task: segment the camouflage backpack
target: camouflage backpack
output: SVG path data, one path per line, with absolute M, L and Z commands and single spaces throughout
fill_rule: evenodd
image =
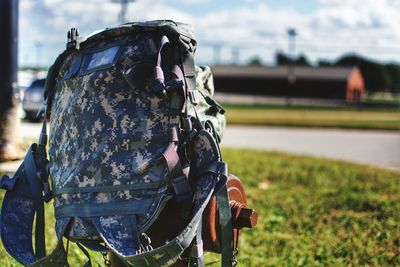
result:
M 67 251 L 63 243 L 63 237 L 76 243 L 89 258 L 85 266 L 92 266 L 87 248 L 104 253 L 111 252 L 129 266 L 166 266 L 175 263 L 184 251 L 188 254 L 190 266 L 204 266 L 203 258 L 201 222 L 203 211 L 212 195 L 217 195 L 220 222 L 222 266 L 232 266 L 233 230 L 226 185 L 227 167 L 221 158 L 218 143 L 221 139 L 225 125 L 224 110 L 212 99 L 213 91 L 211 72 L 208 67 L 195 67 L 194 60 L 196 42 L 190 26 L 172 21 L 153 21 L 141 23 L 130 23 L 101 31 L 84 38 L 78 36 L 76 29 L 72 29 L 68 34 L 67 48 L 57 59 L 49 71 L 46 83 L 44 116 L 50 121 L 48 160 L 46 150 L 47 138 L 45 118 L 38 144 L 33 144 L 13 178 L 3 177 L 0 185 L 7 190 L 1 212 L 1 235 L 5 249 L 21 264 L 29 266 L 68 266 Z M 146 234 L 167 203 L 175 203 L 182 207 L 180 214 L 184 226 L 180 233 L 153 249 Z M 46 256 L 44 232 L 44 203 L 54 198 L 54 204 L 58 242 L 55 250 Z M 35 251 L 32 244 L 32 229 L 35 216 Z

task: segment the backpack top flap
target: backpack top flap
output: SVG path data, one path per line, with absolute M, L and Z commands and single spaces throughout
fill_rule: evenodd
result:
M 155 93 L 153 89 L 154 81 L 153 70 L 155 66 L 160 65 L 166 81 L 177 78 L 171 70 L 184 64 L 186 47 L 182 46 L 177 30 L 178 26 L 168 21 L 163 21 L 156 25 L 127 24 L 117 28 L 109 29 L 91 36 L 78 49 L 72 50 L 59 60 L 55 77 L 49 72 L 49 78 L 54 80 L 52 91 L 49 141 L 50 171 L 53 183 L 55 214 L 58 221 L 74 217 L 75 224 L 71 225 L 70 237 L 80 239 L 94 239 L 93 225 L 84 218 L 99 217 L 125 222 L 140 231 L 145 231 L 165 203 L 171 196 L 169 188 L 170 178 L 163 156 L 164 151 L 174 143 L 174 129 L 178 129 L 184 100 L 181 90 L 172 90 L 165 94 Z M 131 219 L 120 219 L 126 215 Z M 128 225 L 120 225 L 121 229 Z M 161 31 L 155 29 L 166 29 Z
M 95 32 L 91 34 L 85 38 L 88 42 L 105 38 L 109 38 L 115 36 L 123 34 L 129 34 L 136 31 L 143 32 L 143 31 L 152 32 L 163 32 L 169 34 L 175 35 L 185 39 L 189 42 L 195 47 L 196 45 L 196 39 L 191 25 L 170 20 L 154 20 L 156 21 L 136 22 L 131 22 L 115 27 L 107 28 L 103 30 Z

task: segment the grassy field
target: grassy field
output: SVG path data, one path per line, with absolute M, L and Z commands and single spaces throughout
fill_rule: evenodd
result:
M 400 173 L 357 164 L 270 152 L 257 152 L 246 150 L 224 149 L 223 153 L 232 173 L 243 179 L 247 192 L 249 206 L 255 208 L 259 213 L 259 221 L 256 229 L 244 230 L 240 240 L 239 266 L 400 266 Z M 79 266 L 86 259 L 73 245 L 69 256 L 71 267 Z M 49 247 L 54 246 L 55 239 L 52 233 L 53 223 L 50 203 L 47 210 L 47 218 Z M 0 266 L 19 266 L 0 247 Z M 219 258 L 213 254 L 208 254 L 206 258 L 208 262 Z M 95 261 L 101 263 L 101 257 L 97 256 Z
M 400 130 L 400 109 L 387 110 L 369 109 L 364 110 L 348 108 L 316 108 L 288 107 L 266 106 L 226 105 L 227 112 L 226 113 L 228 124 L 257 125 L 284 126 L 319 127 L 346 128 L 359 129 L 373 129 Z

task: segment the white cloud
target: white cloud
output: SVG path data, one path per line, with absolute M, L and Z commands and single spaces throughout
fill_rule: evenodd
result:
M 393 60 L 400 61 L 400 47 L 396 47 L 400 40 L 400 3 L 395 1 L 386 1 L 358 0 L 352 1 L 322 0 L 318 8 L 311 13 L 306 14 L 289 9 L 273 8 L 265 4 L 254 5 L 244 8 L 227 9 L 221 12 L 213 12 L 205 15 L 203 19 L 199 20 L 197 27 L 202 37 L 207 39 L 241 41 L 248 47 L 254 47 L 252 54 L 256 53 L 268 58 L 266 61 L 271 61 L 277 49 L 287 51 L 287 40 L 286 31 L 288 27 L 295 27 L 299 34 L 297 38 L 297 51 L 304 53 L 312 59 L 324 58 L 333 59 L 347 52 L 356 52 L 380 60 Z M 258 49 L 258 53 L 254 50 Z
M 225 60 L 229 61 L 231 48 L 239 48 L 242 63 L 257 54 L 267 62 L 272 62 L 276 49 L 287 51 L 287 37 L 286 32 L 289 27 L 295 27 L 299 34 L 297 38 L 297 52 L 303 52 L 312 59 L 324 58 L 333 59 L 346 52 L 357 52 L 376 59 L 400 61 L 400 49 L 397 45 L 400 41 L 400 1 L 388 0 L 375 1 L 371 0 L 354 0 L 350 1 L 334 0 L 321 0 L 315 10 L 307 14 L 283 7 L 277 8 L 262 3 L 242 1 L 222 10 L 213 10 L 201 15 L 188 14 L 180 9 L 178 1 L 157 0 L 139 1 L 129 5 L 127 17 L 132 20 L 172 19 L 194 24 L 199 43 L 199 60 L 203 62 L 210 61 L 212 56 L 211 49 L 207 44 L 221 42 L 224 48 L 222 54 Z M 21 22 L 20 22 L 22 62 L 35 63 L 31 51 L 35 51 L 34 43 L 42 40 L 45 44 L 46 58 L 43 62 L 50 63 L 63 48 L 66 38 L 66 32 L 69 28 L 78 26 L 83 34 L 87 34 L 96 29 L 112 26 L 118 23 L 117 16 L 120 7 L 107 0 L 102 1 L 96 0 L 43 0 L 39 1 L 21 0 Z M 209 0 L 190 0 L 194 6 L 203 4 L 212 5 Z M 28 55 L 30 59 L 26 59 L 23 55 Z

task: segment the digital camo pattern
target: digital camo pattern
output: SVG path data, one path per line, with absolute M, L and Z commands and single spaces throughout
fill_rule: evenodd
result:
M 116 27 L 108 28 L 99 33 L 94 34 L 88 36 L 88 41 L 94 41 L 107 40 L 114 37 L 119 36 L 124 36 L 135 34 L 138 30 L 143 32 L 144 30 L 150 32 L 169 32 L 175 35 L 183 35 L 190 39 L 193 43 L 196 38 L 194 34 L 193 27 L 189 24 L 182 23 L 169 20 L 154 20 L 156 21 L 138 22 L 133 22 L 122 25 Z
M 146 210 L 145 214 L 138 214 L 137 227 L 142 228 L 157 210 L 160 202 L 167 192 L 167 172 L 161 156 L 169 142 L 168 129 L 178 126 L 183 101 L 176 93 L 164 98 L 153 93 L 151 86 L 153 82 L 151 76 L 143 77 L 141 76 L 148 66 L 155 66 L 160 34 L 137 34 L 94 43 L 87 42 L 80 51 L 67 57 L 60 70 L 51 107 L 49 147 L 51 166 L 50 171 L 55 192 L 64 192 L 56 195 L 54 203 L 56 211 L 67 206 L 78 206 L 89 202 L 98 208 L 101 204 L 116 203 L 115 213 L 119 213 L 117 208 L 120 203 L 138 201 L 151 198 L 141 210 Z M 79 73 L 71 78 L 65 78 L 78 61 L 83 61 L 93 53 L 114 46 L 120 46 L 120 51 L 114 65 L 103 68 L 96 68 L 89 72 Z M 72 238 L 96 239 L 94 226 L 85 220 L 75 219 L 71 225 L 69 233 Z M 136 184 L 140 189 L 142 184 L 154 184 L 158 186 L 152 190 L 135 190 Z M 109 190 L 110 187 L 130 185 L 131 189 L 117 190 Z M 132 205 L 133 211 L 136 205 Z
M 212 136 L 209 132 L 205 130 L 201 130 L 193 142 L 191 149 L 191 159 L 193 171 L 199 170 L 206 167 L 211 163 L 219 161 L 220 159 L 219 151 L 216 142 Z M 195 179 L 196 183 L 196 189 L 194 195 L 194 204 L 192 210 L 194 213 L 201 206 L 208 195 L 211 189 L 215 188 L 216 178 L 215 174 L 206 173 L 200 177 L 192 177 L 189 179 Z
M 13 191 L 8 191 L 5 196 L 2 206 L 1 215 L 1 230 L 2 240 L 5 247 L 19 262 L 26 264 L 35 262 L 36 258 L 34 256 L 32 245 L 32 229 L 35 210 L 33 200 L 18 193 L 17 194 Z M 30 186 L 26 183 L 23 183 L 24 186 Z M 18 183 L 22 183 L 21 179 Z
M 207 173 L 198 177 L 190 177 L 195 192 L 194 197 L 191 215 L 188 226 L 175 238 L 169 241 L 163 246 L 148 252 L 138 255 L 132 255 L 122 258 L 133 266 L 169 266 L 176 261 L 187 246 L 189 246 L 193 239 L 198 228 L 198 224 L 202 222 L 200 220 L 203 211 L 207 204 L 214 190 L 217 180 L 217 175 Z M 194 168 L 202 168 L 213 162 L 220 160 L 220 155 L 216 143 L 211 135 L 206 130 L 201 130 L 190 145 L 191 152 L 191 160 Z
M 209 121 L 214 125 L 215 131 L 221 141 L 226 127 L 226 117 L 219 111 L 220 105 L 212 99 L 215 90 L 214 86 L 212 73 L 210 67 L 206 66 L 196 66 L 195 70 L 196 72 L 196 94 L 199 101 L 199 104 L 196 105 L 196 110 L 199 116 L 200 120 L 204 122 Z M 188 112 L 191 116 L 195 116 L 195 114 L 191 103 L 189 102 Z
M 148 70 L 146 64 L 155 64 L 155 56 L 159 34 L 148 33 L 125 36 L 117 36 L 113 35 L 100 35 L 100 43 L 88 42 L 82 45 L 82 49 L 69 55 L 58 73 L 56 91 L 52 107 L 50 145 L 51 169 L 56 211 L 62 207 L 77 206 L 90 203 L 94 207 L 100 207 L 106 203 L 114 203 L 118 213 L 118 203 L 141 203 L 147 199 L 153 200 L 137 214 L 85 217 L 61 217 L 56 220 L 57 236 L 59 240 L 57 247 L 49 256 L 37 261 L 33 255 L 31 234 L 34 208 L 32 200 L 26 196 L 26 190 L 17 188 L 7 193 L 3 202 L 1 229 L 13 243 L 14 249 L 24 258 L 23 262 L 30 263 L 36 261 L 33 266 L 61 266 L 68 265 L 66 261 L 67 255 L 63 247 L 62 237 L 67 230 L 66 235 L 73 239 L 100 240 L 100 236 L 104 238 L 110 247 L 122 248 L 122 254 L 128 255 L 137 252 L 137 234 L 136 227 L 143 230 L 162 207 L 169 198 L 165 167 L 161 162 L 160 154 L 168 143 L 167 129 L 178 126 L 183 100 L 176 94 L 170 94 L 168 100 L 151 93 L 152 78 L 144 80 L 137 76 Z M 84 66 L 87 54 L 109 48 L 117 44 L 121 52 L 112 66 L 102 67 L 102 57 L 90 72 L 69 74 L 77 66 Z M 195 181 L 196 186 L 195 203 L 206 205 L 216 180 L 212 175 L 204 175 Z M 170 264 L 179 256 L 172 251 L 159 251 L 153 254 L 155 260 Z M 156 190 L 142 191 L 134 189 L 124 190 L 109 190 L 110 187 L 120 188 L 128 185 L 132 188 L 153 184 L 158 184 Z M 197 227 L 193 223 L 189 236 L 187 228 L 177 239 L 187 238 L 185 242 L 189 244 Z M 212 159 L 206 153 L 199 153 L 201 159 Z M 191 30 L 181 25 L 182 29 L 191 38 Z M 207 142 L 200 142 L 199 148 L 208 148 Z M 162 22 L 165 26 L 171 22 Z M 195 45 L 195 41 L 191 39 L 191 44 Z M 137 68 L 144 64 L 146 68 Z M 166 81 L 170 78 L 166 72 Z M 103 60 L 109 64 L 111 60 Z
M 93 218 L 93 222 L 96 228 L 99 232 L 106 243 L 108 247 L 112 248 L 120 254 L 125 255 L 129 255 L 136 254 L 140 249 L 139 245 L 140 243 L 139 238 L 139 234 L 136 229 L 136 216 L 130 215 L 132 216 L 102 216 Z
M 34 252 L 32 244 L 32 239 L 34 220 L 34 216 L 41 216 L 36 213 L 37 209 L 35 204 L 33 191 L 29 179 L 39 179 L 35 176 L 29 177 L 36 172 L 32 169 L 28 170 L 27 168 L 33 168 L 29 163 L 25 162 L 31 160 L 36 162 L 35 170 L 39 170 L 44 168 L 44 163 L 43 158 L 35 154 L 36 144 L 34 144 L 29 149 L 23 163 L 21 164 L 12 178 L 15 182 L 13 189 L 9 189 L 6 193 L 2 202 L 0 230 L 3 244 L 9 254 L 24 266 L 44 266 L 53 267 L 66 266 L 66 254 L 61 241 L 59 241 L 56 248 L 49 256 L 39 260 Z M 68 221 L 63 225 L 59 223 L 60 229 L 57 238 L 60 240 Z M 44 238 L 44 236 L 39 235 L 39 238 Z M 38 238 L 37 232 L 34 237 Z

